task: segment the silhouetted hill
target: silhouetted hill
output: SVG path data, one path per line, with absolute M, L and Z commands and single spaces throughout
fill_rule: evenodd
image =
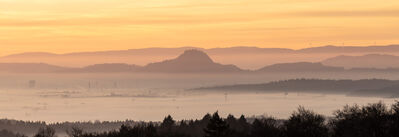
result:
M 352 69 L 348 69 L 347 72 L 366 72 L 370 73 L 373 72 L 384 73 L 388 73 L 399 72 L 399 68 L 350 68 Z
M 241 69 L 233 65 L 224 65 L 217 63 L 213 62 L 213 61 L 206 53 L 199 50 L 187 50 L 182 54 L 174 59 L 162 61 L 163 62 L 151 63 L 149 64 L 143 68 L 143 71 L 148 72 L 158 72 L 179 73 L 200 72 L 205 72 L 203 73 L 212 72 L 237 72 L 241 71 Z
M 377 93 L 378 95 L 378 96 L 391 98 L 395 98 L 399 97 L 399 84 L 395 84 L 393 85 L 381 88 L 375 89 L 363 89 L 352 92 L 347 95 L 354 96 L 371 96 L 371 97 L 376 95 Z
M 14 54 L 3 57 L 4 58 L 17 58 L 32 57 L 54 57 L 59 56 L 59 54 L 55 54 L 46 52 L 28 52 L 26 53 Z
M 301 62 L 296 62 L 298 63 L 286 63 L 276 64 L 264 67 L 256 71 L 259 72 L 329 72 L 344 71 L 344 68 L 338 67 L 336 67 L 326 66 L 320 63 Z
M 399 68 L 399 56 L 376 54 L 366 54 L 368 55 L 358 56 L 344 56 L 344 55 L 331 58 L 322 61 L 323 64 L 331 66 L 336 66 L 348 68 Z
M 66 71 L 70 69 L 70 68 L 63 67 L 51 65 L 43 63 L 0 63 L 0 72 L 6 72 L 25 73 L 48 73 L 55 72 Z
M 253 91 L 276 92 L 304 92 L 327 93 L 339 93 L 356 95 L 361 96 L 364 91 L 368 95 L 390 97 L 396 96 L 396 98 L 399 94 L 399 81 L 378 79 L 349 80 L 333 80 L 311 79 L 292 79 L 288 80 L 258 84 L 242 84 L 221 86 L 197 88 L 193 90 L 202 90 L 233 91 Z M 380 93 L 380 90 L 384 91 L 384 94 Z
M 310 48 L 306 48 L 298 50 L 298 52 L 307 53 L 377 53 L 381 52 L 385 53 L 398 52 L 399 50 L 399 45 L 395 45 L 377 46 L 336 46 L 328 45 L 330 46 L 314 47 Z
M 132 65 L 120 63 L 109 63 L 105 64 L 98 64 L 92 65 L 79 69 L 74 69 L 78 72 L 135 72 L 142 68 L 141 67 L 136 65 Z
M 203 49 L 202 50 L 207 52 L 208 53 L 213 55 L 222 54 L 257 54 L 274 53 L 294 53 L 295 51 L 295 50 L 283 48 L 268 48 L 250 47 L 241 46 L 239 47 L 219 48 Z

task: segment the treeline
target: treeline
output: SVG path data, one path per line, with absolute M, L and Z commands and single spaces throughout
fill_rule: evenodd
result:
M 0 130 L 0 137 L 27 137 L 25 135 L 13 133 L 13 132 L 6 130 L 2 129 L 4 130 Z
M 48 124 L 44 122 L 36 121 L 26 121 L 16 120 L 4 119 L 0 119 L 0 130 L 4 130 L 0 132 L 0 137 L 14 137 L 12 136 L 5 136 L 6 132 L 6 131 L 12 133 L 10 132 L 18 133 L 26 135 L 33 135 L 37 133 L 39 129 L 46 127 L 48 127 L 52 129 L 57 133 L 65 133 L 66 129 L 76 128 L 83 129 L 87 132 L 97 132 L 112 131 L 121 127 L 121 125 L 134 125 L 141 122 L 133 121 L 134 120 L 117 121 L 99 121 L 77 122 L 70 122 L 54 123 Z
M 122 125 L 119 130 L 98 133 L 88 132 L 78 128 L 70 128 L 67 132 L 70 137 L 399 137 L 399 101 L 389 107 L 381 103 L 370 104 L 365 106 L 352 105 L 354 106 L 346 106 L 342 109 L 334 112 L 333 117 L 327 118 L 310 110 L 300 107 L 286 120 L 279 120 L 272 117 L 260 118 L 250 121 L 243 116 L 237 118 L 230 114 L 227 118 L 221 118 L 217 112 L 205 115 L 201 120 L 188 120 L 176 121 L 170 116 L 165 117 L 162 123 L 154 123 L 150 122 L 133 125 Z M 50 127 L 40 129 L 34 137 L 55 137 L 55 130 Z

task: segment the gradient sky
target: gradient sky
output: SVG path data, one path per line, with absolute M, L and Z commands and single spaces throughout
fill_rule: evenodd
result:
M 358 46 L 373 45 L 376 41 L 378 45 L 399 43 L 399 0 L 393 0 L 0 0 L 0 55 L 4 55 L 21 52 L 36 51 L 42 51 L 59 53 L 85 51 L 111 50 L 154 47 L 171 47 L 194 46 L 206 48 L 241 46 L 276 47 L 298 49 L 312 46 L 333 45 L 351 45 Z

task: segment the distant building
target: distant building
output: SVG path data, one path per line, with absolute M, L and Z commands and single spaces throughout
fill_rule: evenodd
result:
M 34 80 L 30 80 L 29 83 L 29 88 L 35 88 L 36 86 L 36 81 Z

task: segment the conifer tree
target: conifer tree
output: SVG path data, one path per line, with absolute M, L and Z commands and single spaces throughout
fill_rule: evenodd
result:
M 229 126 L 219 115 L 218 112 L 215 112 L 210 120 L 210 121 L 207 126 L 204 130 L 205 134 L 205 137 L 224 137 L 228 136 L 228 132 Z

